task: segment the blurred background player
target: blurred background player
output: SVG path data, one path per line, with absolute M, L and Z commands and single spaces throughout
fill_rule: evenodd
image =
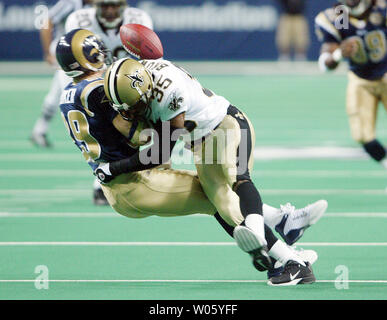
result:
M 55 114 L 59 104 L 59 100 L 63 89 L 71 80 L 61 69 L 57 67 L 57 62 L 55 56 L 55 50 L 58 40 L 65 32 L 65 22 L 67 17 L 74 11 L 90 5 L 93 0 L 59 0 L 49 11 L 48 29 L 42 28 L 40 31 L 40 38 L 45 61 L 51 66 L 57 68 L 54 75 L 50 89 L 43 102 L 42 111 L 40 116 L 35 123 L 31 134 L 30 139 L 35 145 L 42 147 L 50 147 L 51 145 L 47 138 L 47 134 L 49 123 Z
M 112 54 L 114 58 L 121 58 L 129 55 L 125 50 L 122 45 L 119 31 L 121 26 L 127 24 L 134 23 L 143 25 L 153 30 L 153 22 L 151 18 L 145 11 L 132 7 L 128 7 L 126 0 L 93 0 L 94 7 L 78 10 L 72 13 L 68 18 L 65 25 L 66 34 L 72 30 L 80 28 L 89 30 L 98 36 L 103 42 Z M 109 205 L 104 195 L 99 182 L 95 178 L 93 189 L 93 201 L 95 205 Z
M 306 18 L 304 15 L 306 0 L 276 0 L 280 3 L 282 10 L 277 30 L 276 39 L 277 46 L 279 53 L 279 61 L 290 61 L 292 57 L 292 53 L 294 53 L 294 60 L 301 61 L 307 60 L 307 52 L 309 44 L 309 36 L 308 23 Z
M 318 14 L 315 20 L 317 36 L 322 43 L 319 64 L 323 71 L 336 69 L 343 57 L 349 61 L 349 69 L 346 102 L 346 107 L 352 138 L 361 144 L 366 152 L 375 160 L 387 169 L 387 161 L 385 148 L 376 138 L 375 126 L 376 126 L 378 103 L 382 102 L 387 109 L 387 51 L 386 40 L 387 28 L 386 24 L 387 14 L 386 1 L 366 0 L 341 0 L 339 4 Z M 348 24 L 345 24 L 345 15 L 349 15 Z
M 55 50 L 58 39 L 67 31 L 77 28 L 85 28 L 91 30 L 96 34 L 100 36 L 106 45 L 111 51 L 115 57 L 122 57 L 127 55 L 121 44 L 119 36 L 119 29 L 122 24 L 133 23 L 142 24 L 153 30 L 153 23 L 151 17 L 145 12 L 137 8 L 128 7 L 126 0 L 60 0 L 54 7 L 50 9 L 49 18 L 49 29 L 41 29 L 42 46 L 46 61 L 51 65 L 56 66 L 55 54 Z M 30 138 L 33 143 L 41 147 L 48 147 L 52 146 L 47 137 L 49 125 L 59 106 L 59 101 L 61 93 L 64 87 L 72 80 L 64 74 L 62 70 L 56 70 L 51 88 L 44 100 L 41 116 L 37 120 L 35 124 Z
M 153 22 L 151 17 L 144 11 L 140 9 L 128 6 L 126 0 L 93 0 L 94 7 L 79 10 L 74 12 L 68 18 L 65 27 L 66 33 L 74 29 L 83 28 L 91 31 L 98 36 L 99 36 L 106 46 L 112 53 L 115 58 L 122 58 L 128 56 L 128 54 L 123 47 L 120 38 L 119 30 L 122 25 L 131 23 L 143 25 L 153 30 Z

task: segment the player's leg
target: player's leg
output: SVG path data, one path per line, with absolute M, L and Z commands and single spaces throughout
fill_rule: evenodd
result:
M 65 86 L 69 83 L 69 79 L 62 70 L 57 70 L 54 75 L 49 92 L 47 94 L 44 99 L 42 107 L 41 114 L 35 123 L 30 137 L 31 141 L 38 146 L 43 147 L 51 147 L 52 145 L 47 138 L 47 134 L 49 127 L 51 121 L 56 113 L 60 103 L 60 97 L 63 90 Z
M 387 79 L 385 79 L 383 78 L 380 82 L 381 99 L 384 107 L 387 112 Z M 380 162 L 385 169 L 387 169 L 387 158 L 386 154 L 383 155 L 385 156 L 381 158 Z
M 263 224 L 265 244 L 262 240 L 262 232 L 259 236 L 257 226 L 262 218 L 257 217 L 262 211 L 262 203 L 258 193 L 249 178 L 248 163 L 251 164 L 252 151 L 254 132 L 242 130 L 237 119 L 241 120 L 246 127 L 248 122 L 243 114 L 235 108 L 231 110 L 232 115 L 225 118 L 212 136 L 207 139 L 200 149 L 195 152 L 196 165 L 200 181 L 207 195 L 218 210 L 219 216 L 234 228 L 233 235 L 241 249 L 249 253 L 253 259 L 254 266 L 261 271 L 265 268 L 271 268 L 270 262 L 265 261 L 265 252 L 261 251 L 267 246 L 270 256 L 284 263 L 291 259 L 303 265 L 305 263 L 285 244 L 276 238 L 270 229 Z M 222 130 L 225 136 L 229 131 L 231 139 L 224 145 L 228 148 L 219 148 L 221 134 L 215 134 Z M 246 140 L 241 144 L 241 137 L 244 133 Z M 215 158 L 217 163 L 208 163 Z M 237 186 L 236 186 L 237 181 L 244 181 Z M 250 198 L 253 192 L 255 197 Z M 244 184 L 247 188 L 241 188 Z M 252 215 L 253 219 L 247 217 Z M 227 161 L 218 161 L 223 159 Z
M 133 218 L 142 218 L 154 215 L 165 217 L 180 216 L 201 213 L 203 214 L 214 215 L 217 210 L 207 198 L 196 175 L 192 172 L 181 170 L 176 170 L 168 169 L 166 170 L 154 169 L 145 171 L 120 175 L 111 182 L 101 186 L 109 203 L 115 211 L 125 216 Z
M 306 19 L 303 15 L 299 14 L 301 15 L 296 15 L 293 17 L 294 21 L 294 25 L 293 40 L 295 51 L 295 60 L 300 61 L 306 61 L 307 59 L 307 50 L 309 46 L 309 34 L 308 23 Z
M 302 208 L 297 209 L 289 203 L 280 206 L 280 208 L 276 208 L 267 204 L 263 203 L 262 210 L 265 224 L 270 228 L 276 230 L 287 244 L 291 246 L 301 238 L 306 229 L 318 222 L 318 221 L 326 211 L 328 204 L 326 200 L 321 199 Z M 214 216 L 226 232 L 233 238 L 234 227 L 225 222 L 218 212 Z
M 290 16 L 286 14 L 282 14 L 279 19 L 279 21 L 276 33 L 276 43 L 279 53 L 278 61 L 290 61 L 291 59 L 290 51 L 291 49 L 291 31 L 290 27 L 291 21 L 290 23 L 291 18 Z
M 352 138 L 356 141 L 361 144 L 370 157 L 376 161 L 380 162 L 384 160 L 386 156 L 386 152 L 384 146 L 376 139 L 375 132 L 375 128 L 378 102 L 379 102 L 377 83 L 376 81 L 369 81 L 359 78 L 351 72 L 349 74 L 347 90 L 347 106 L 346 106 Z

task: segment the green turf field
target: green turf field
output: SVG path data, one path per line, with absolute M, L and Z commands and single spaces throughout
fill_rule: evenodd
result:
M 363 157 L 339 157 L 333 150 L 351 150 L 358 147 L 350 138 L 344 106 L 346 77 L 337 75 L 311 76 L 262 75 L 238 76 L 203 76 L 199 77 L 203 85 L 226 97 L 248 114 L 255 127 L 257 139 L 255 169 L 252 176 L 266 203 L 277 206 L 289 201 L 299 207 L 324 197 L 329 203 L 328 212 L 316 225 L 308 229 L 298 245 L 306 249 L 311 248 L 318 252 L 319 258 L 314 267 L 317 283 L 310 285 L 282 288 L 267 287 L 265 273 L 256 272 L 248 258 L 211 218 L 198 215 L 179 218 L 150 218 L 142 220 L 133 220 L 119 216 L 108 207 L 96 207 L 92 205 L 92 189 L 93 177 L 81 154 L 72 143 L 58 114 L 51 126 L 50 137 L 54 144 L 53 150 L 44 150 L 33 147 L 28 138 L 51 79 L 44 76 L 0 77 L 0 243 L 0 299 L 223 299 L 227 300 L 302 299 L 387 299 L 387 278 L 385 264 L 387 260 L 387 174 L 378 165 Z M 292 152 L 286 149 L 289 157 L 276 159 L 262 158 L 273 147 L 283 152 L 282 148 L 296 148 L 330 150 L 328 156 L 309 159 L 305 157 L 292 158 Z M 381 108 L 378 121 L 378 136 L 387 143 L 386 114 Z M 42 274 L 39 265 L 48 267 L 48 288 L 36 289 Z

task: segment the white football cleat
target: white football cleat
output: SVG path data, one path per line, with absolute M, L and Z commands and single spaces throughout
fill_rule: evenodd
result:
M 272 264 L 271 259 L 268 254 L 267 243 L 265 239 L 251 229 L 245 226 L 236 226 L 233 232 L 233 236 L 239 247 L 244 251 L 250 254 L 253 264 L 256 269 L 260 271 L 264 271 L 272 268 Z
M 281 210 L 283 217 L 280 223 L 275 226 L 275 230 L 281 235 L 284 240 L 288 245 L 292 245 L 300 239 L 306 229 L 317 222 L 322 216 L 325 212 L 328 206 L 328 202 L 325 200 L 319 200 L 303 208 L 299 209 L 294 209 L 296 208 L 289 203 L 288 202 L 285 206 L 281 205 Z

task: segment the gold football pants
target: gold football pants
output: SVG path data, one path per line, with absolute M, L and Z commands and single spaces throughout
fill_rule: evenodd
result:
M 240 201 L 239 197 L 232 189 L 235 183 L 242 180 L 250 179 L 249 172 L 252 170 L 254 161 L 253 152 L 255 141 L 255 135 L 253 127 L 246 115 L 231 105 L 228 113 L 218 127 L 214 130 L 212 134 L 206 137 L 205 141 L 193 149 L 195 162 L 199 179 L 204 191 L 221 216 L 229 225 L 234 226 L 239 225 L 244 219 L 240 209 Z
M 352 72 L 349 72 L 348 77 L 346 109 L 349 121 L 351 135 L 354 140 L 360 143 L 366 143 L 375 139 L 375 128 L 377 116 L 378 103 L 381 101 L 387 110 L 387 79 L 385 78 L 373 81 L 360 78 Z
M 181 216 L 200 213 L 204 214 L 213 215 L 216 213 L 216 209 L 208 199 L 204 193 L 196 173 L 188 170 L 158 169 L 154 169 L 132 173 L 124 174 L 117 177 L 108 184 L 101 185 L 104 193 L 111 207 L 117 212 L 127 217 L 134 218 L 145 218 L 153 215 L 165 217 Z

